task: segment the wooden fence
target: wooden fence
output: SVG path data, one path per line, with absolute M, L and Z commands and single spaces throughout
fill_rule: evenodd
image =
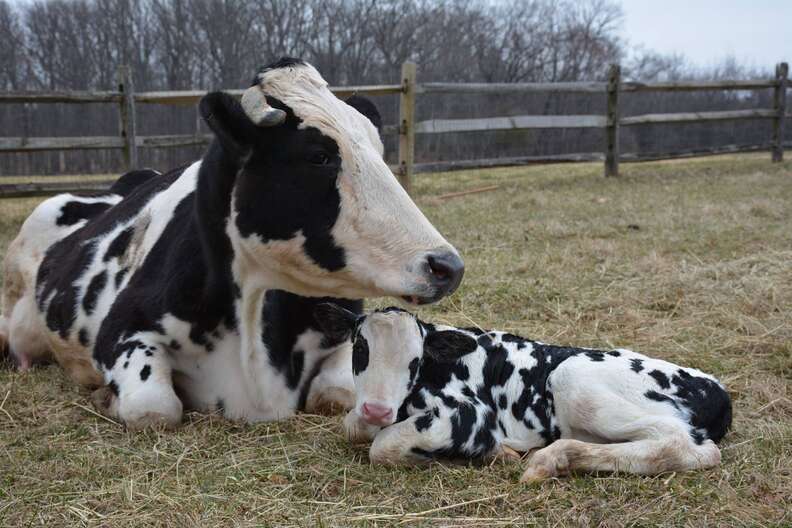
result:
M 766 80 L 745 80 L 641 83 L 621 81 L 621 66 L 611 65 L 606 82 L 510 83 L 417 83 L 415 63 L 402 64 L 400 85 L 330 87 L 339 98 L 357 94 L 372 96 L 399 94 L 399 124 L 383 126 L 383 134 L 398 133 L 398 165 L 391 168 L 409 192 L 414 173 L 470 168 L 503 166 L 547 162 L 604 160 L 605 176 L 619 176 L 619 161 L 635 161 L 737 152 L 770 150 L 773 162 L 783 161 L 785 119 L 792 116 L 786 113 L 786 93 L 789 73 L 787 63 L 777 64 L 775 78 Z M 0 153 L 84 149 L 121 149 L 127 168 L 137 167 L 137 149 L 200 145 L 208 143 L 212 136 L 199 133 L 199 127 L 193 135 L 137 136 L 136 131 L 136 106 L 141 104 L 196 105 L 205 91 L 136 92 L 128 68 L 122 66 L 118 73 L 118 90 L 102 92 L 0 92 L 0 103 L 111 103 L 119 106 L 119 135 L 92 137 L 0 137 Z M 546 128 L 604 128 L 606 138 L 602 152 L 501 158 L 415 164 L 415 134 L 429 134 Z M 415 122 L 415 109 L 418 96 L 422 94 L 484 94 L 533 93 L 551 93 L 605 94 L 607 102 L 605 115 L 524 115 L 470 119 L 437 119 Z M 619 132 L 621 127 L 649 124 L 706 122 L 745 119 L 773 120 L 772 135 L 768 142 L 751 145 L 730 145 L 658 155 L 619 152 Z M 719 91 L 724 90 L 751 91 L 774 89 L 774 108 L 721 111 L 652 114 L 621 117 L 619 109 L 620 94 L 634 92 Z M 43 184 L 0 184 L 0 197 L 37 195 L 65 191 L 68 185 Z M 109 182 L 87 182 L 71 187 L 80 190 L 105 187 Z M 240 96 L 243 90 L 228 90 L 233 94 Z

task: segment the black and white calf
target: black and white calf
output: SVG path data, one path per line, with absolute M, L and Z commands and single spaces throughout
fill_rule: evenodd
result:
M 554 346 L 504 333 L 430 325 L 401 309 L 391 308 L 362 316 L 332 305 L 317 306 L 317 318 L 328 334 L 340 339 L 352 335 L 356 404 L 344 420 L 347 434 L 353 441 L 373 439 L 369 458 L 376 463 L 413 463 L 437 457 L 484 458 L 541 448 L 530 457 L 522 480 L 544 479 L 574 471 L 620 471 L 643 474 L 711 467 L 720 463 L 720 452 L 716 444 L 721 440 L 731 423 L 731 399 L 721 384 L 708 374 L 622 349 L 606 351 Z
M 461 281 L 464 266 L 456 251 L 434 228 L 406 194 L 386 164 L 378 131 L 379 115 L 371 102 L 359 97 L 347 103 L 335 97 L 314 67 L 295 59 L 283 59 L 261 70 L 240 101 L 223 92 L 208 93 L 200 102 L 200 113 L 216 137 L 201 160 L 163 175 L 144 173 L 123 176 L 112 193 L 98 197 L 58 196 L 42 203 L 29 217 L 6 254 L 0 337 L 22 361 L 52 354 L 75 380 L 87 385 L 106 384 L 97 400 L 106 412 L 133 427 L 179 423 L 184 405 L 201 410 L 222 410 L 226 416 L 252 421 L 282 419 L 301 408 L 313 410 L 324 405 L 352 406 L 351 344 L 324 335 L 313 321 L 312 310 L 322 297 L 349 299 L 392 295 L 416 303 L 434 302 L 454 291 Z M 360 312 L 361 301 L 348 300 L 345 308 Z

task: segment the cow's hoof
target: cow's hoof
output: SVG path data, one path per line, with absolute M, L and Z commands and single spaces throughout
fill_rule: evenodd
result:
M 119 397 L 118 410 L 118 416 L 130 430 L 138 430 L 150 427 L 163 427 L 170 428 L 178 426 L 181 422 L 183 413 L 183 404 L 171 387 L 159 387 L 163 390 L 154 390 L 148 388 L 131 394 L 123 394 Z
M 91 401 L 96 411 L 103 416 L 114 420 L 118 419 L 117 412 L 117 407 L 118 401 L 117 397 L 108 386 L 102 386 L 91 393 Z
M 177 417 L 171 414 L 163 414 L 155 412 L 147 412 L 132 420 L 125 421 L 126 428 L 131 431 L 139 431 L 145 429 L 175 429 L 181 422 L 181 414 Z
M 347 389 L 340 387 L 327 387 L 321 392 L 313 394 L 306 404 L 306 412 L 325 415 L 338 415 L 353 408 L 355 403 L 355 396 L 353 392 Z

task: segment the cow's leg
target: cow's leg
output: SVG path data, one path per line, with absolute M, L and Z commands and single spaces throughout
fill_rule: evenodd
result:
M 182 402 L 175 393 L 172 381 L 172 368 L 166 352 L 159 344 L 148 339 L 136 336 L 118 346 L 119 354 L 113 367 L 105 373 L 109 389 L 117 398 L 117 402 L 108 402 L 104 411 L 114 414 L 131 429 L 139 429 L 155 425 L 175 426 L 181 422 L 183 409 Z
M 325 414 L 337 414 L 350 409 L 354 406 L 355 400 L 354 384 L 352 372 L 352 361 L 351 357 L 352 351 L 351 343 L 345 343 L 324 361 L 318 374 L 312 381 L 306 401 L 305 410 L 309 412 Z
M 12 310 L 7 324 L 8 344 L 11 354 L 16 360 L 19 370 L 28 370 L 34 363 L 49 360 L 52 356 L 45 334 L 41 327 L 41 319 L 32 292 L 21 297 L 15 304 Z
M 382 429 L 376 436 L 369 451 L 369 458 L 372 463 L 389 465 L 425 463 L 431 461 L 431 456 L 433 452 L 447 448 L 451 443 L 451 421 L 447 418 L 436 418 L 429 412 L 419 415 L 414 415 L 403 421 Z

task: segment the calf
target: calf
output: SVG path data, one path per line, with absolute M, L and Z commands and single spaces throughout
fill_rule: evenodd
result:
M 336 306 L 324 304 L 316 309 L 317 320 L 329 335 L 353 337 L 353 370 L 357 402 L 344 421 L 348 436 L 353 440 L 373 439 L 369 457 L 373 463 L 413 463 L 439 457 L 484 458 L 536 449 L 523 476 L 524 481 L 543 479 L 575 471 L 620 471 L 643 474 L 711 467 L 720 463 L 720 452 L 715 443 L 721 441 L 731 422 L 731 400 L 721 384 L 708 374 L 622 349 L 608 351 L 548 345 L 506 333 L 432 325 L 403 310 L 391 307 L 362 317 Z

